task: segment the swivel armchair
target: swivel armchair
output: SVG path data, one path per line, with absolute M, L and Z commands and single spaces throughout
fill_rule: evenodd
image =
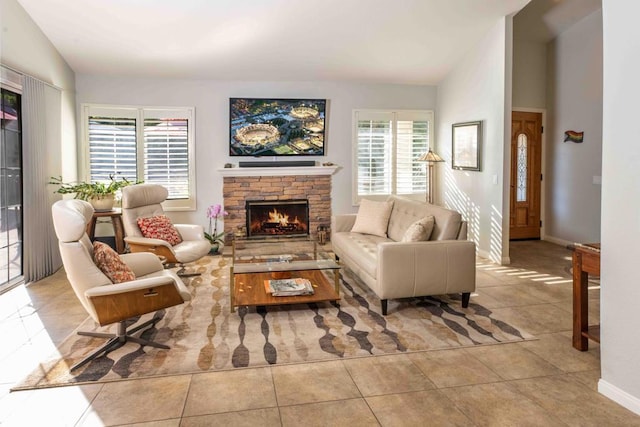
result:
M 79 335 L 108 338 L 106 343 L 73 366 L 70 370 L 75 370 L 97 357 L 123 345 L 129 341 L 145 346 L 169 349 L 167 345 L 133 336 L 138 332 L 143 331 L 155 325 L 162 317 L 159 310 L 180 304 L 191 299 L 191 295 L 179 277 L 169 270 L 165 270 L 157 257 L 150 253 L 128 254 L 118 255 L 113 250 L 113 255 L 118 262 L 122 261 L 135 276 L 133 280 L 115 283 L 99 268 L 94 259 L 94 247 L 86 232 L 86 228 L 93 215 L 94 209 L 88 202 L 75 199 L 58 201 L 51 207 L 55 231 L 59 241 L 60 252 L 67 277 L 76 295 L 87 312 L 101 327 L 118 322 L 117 333 L 78 332 Z M 150 320 L 127 330 L 132 318 L 156 312 Z
M 155 184 L 136 184 L 122 188 L 122 216 L 125 233 L 125 241 L 128 245 L 131 252 L 151 252 L 159 256 L 164 257 L 169 265 L 177 264 L 181 266 L 177 274 L 183 277 L 196 275 L 199 273 L 186 273 L 184 264 L 198 260 L 208 254 L 211 249 L 211 244 L 204 236 L 204 229 L 201 225 L 189 224 L 173 224 L 183 241 L 174 245 L 163 239 L 144 237 L 138 225 L 138 218 L 147 218 L 165 214 L 161 204 L 168 198 L 168 192 L 165 187 Z

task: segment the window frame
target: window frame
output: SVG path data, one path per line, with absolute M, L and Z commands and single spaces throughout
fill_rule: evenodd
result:
M 362 198 L 374 200 L 385 200 L 391 195 L 397 194 L 397 181 L 398 177 L 397 168 L 398 157 L 397 153 L 398 131 L 397 121 L 408 120 L 402 117 L 423 116 L 429 124 L 428 129 L 428 137 L 427 146 L 425 152 L 434 147 L 434 129 L 435 123 L 433 110 L 412 110 L 390 109 L 353 109 L 352 114 L 352 201 L 354 206 L 358 206 Z M 359 183 L 358 178 L 358 122 L 360 114 L 371 115 L 390 115 L 393 121 L 391 137 L 392 141 L 391 154 L 391 165 L 392 175 L 391 190 L 389 194 L 370 194 L 360 195 L 358 192 Z M 425 192 L 407 194 L 403 193 L 402 196 L 419 200 L 424 200 L 426 190 L 426 177 L 425 180 Z
M 173 107 L 151 106 L 121 105 L 82 103 L 81 107 L 82 145 L 82 167 L 80 173 L 83 180 L 87 181 L 91 178 L 90 162 L 89 117 L 94 116 L 99 116 L 123 118 L 134 118 L 136 122 L 136 174 L 138 180 L 144 180 L 144 124 L 145 118 L 150 118 L 150 113 L 157 113 L 174 114 L 180 118 L 185 118 L 188 122 L 187 142 L 188 180 L 188 197 L 184 199 L 168 199 L 163 202 L 163 209 L 167 211 L 196 211 L 196 189 L 195 122 L 195 107 Z

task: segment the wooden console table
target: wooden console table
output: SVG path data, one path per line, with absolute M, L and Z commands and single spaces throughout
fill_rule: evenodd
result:
M 113 210 L 105 212 L 94 212 L 92 218 L 87 225 L 87 235 L 93 242 L 95 235 L 96 222 L 98 218 L 110 218 L 113 226 L 115 239 L 116 249 L 119 254 L 123 254 L 125 251 L 124 230 L 123 226 L 121 209 L 115 207 Z
M 588 275 L 591 274 L 596 276 L 600 276 L 600 244 L 596 243 L 572 245 L 573 257 L 573 347 L 581 351 L 588 351 L 588 338 L 600 343 L 600 325 L 589 326 L 588 321 Z

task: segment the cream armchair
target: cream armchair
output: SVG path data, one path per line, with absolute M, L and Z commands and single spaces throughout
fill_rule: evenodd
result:
M 125 234 L 125 241 L 129 246 L 131 252 L 151 252 L 157 255 L 165 257 L 169 264 L 178 264 L 182 266 L 178 273 L 181 276 L 189 276 L 195 274 L 185 274 L 183 265 L 197 260 L 208 254 L 211 248 L 211 244 L 204 236 L 204 230 L 202 226 L 193 224 L 174 224 L 183 241 L 173 246 L 165 240 L 144 237 L 138 226 L 137 219 L 141 217 L 151 217 L 164 214 L 161 203 L 165 201 L 168 196 L 168 192 L 166 188 L 160 185 L 152 184 L 137 184 L 130 186 L 124 187 L 122 191 L 122 217 Z
M 146 253 L 120 255 L 120 259 L 135 273 L 135 280 L 114 284 L 95 263 L 93 245 L 86 233 L 86 227 L 92 216 L 94 211 L 91 205 L 85 201 L 73 199 L 57 201 L 52 207 L 52 214 L 55 231 L 58 238 L 60 251 L 67 277 L 78 298 L 88 313 L 99 325 L 103 326 L 118 322 L 117 333 L 78 332 L 79 335 L 108 338 L 104 345 L 73 366 L 71 370 L 77 369 L 97 357 L 123 345 L 128 341 L 142 345 L 168 349 L 166 345 L 143 339 L 133 334 L 153 326 L 163 317 L 156 311 L 179 304 L 191 299 L 190 293 L 181 280 L 171 270 L 165 270 L 157 257 Z M 153 318 L 127 331 L 127 320 L 137 316 L 154 312 Z

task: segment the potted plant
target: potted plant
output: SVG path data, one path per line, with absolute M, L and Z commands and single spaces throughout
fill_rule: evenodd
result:
M 74 198 L 89 201 L 96 211 L 108 211 L 112 210 L 115 200 L 116 193 L 122 188 L 133 183 L 124 177 L 117 179 L 115 174 L 110 174 L 108 182 L 78 182 L 66 183 L 62 181 L 62 177 L 51 177 L 49 183 L 60 187 L 54 192 L 61 194 L 75 194 Z
M 215 204 L 208 207 L 206 213 L 209 220 L 209 225 L 208 232 L 204 233 L 205 238 L 211 243 L 211 254 L 215 254 L 219 252 L 224 244 L 224 232 L 218 233 L 217 226 L 218 218 L 228 215 L 228 212 L 224 211 L 220 204 Z

